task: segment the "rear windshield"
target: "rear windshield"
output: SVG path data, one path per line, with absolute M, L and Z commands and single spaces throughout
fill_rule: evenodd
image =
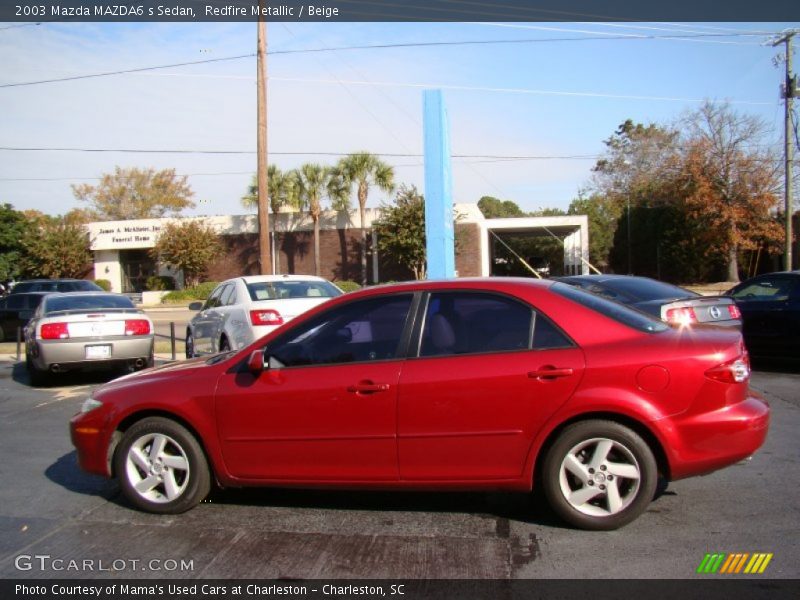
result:
M 276 281 L 246 283 L 250 298 L 254 301 L 277 299 L 306 298 L 331 298 L 343 294 L 337 287 L 326 281 Z
M 603 281 L 600 285 L 627 296 L 636 301 L 642 301 L 694 297 L 700 295 L 691 291 L 669 284 L 646 278 L 621 278 L 617 279 L 611 279 Z
M 608 299 L 573 286 L 557 282 L 550 289 L 554 292 L 616 321 L 642 332 L 655 333 L 669 329 L 669 325 L 644 313 Z
M 65 296 L 52 296 L 47 298 L 44 308 L 45 313 L 65 311 L 84 310 L 121 309 L 134 309 L 135 307 L 129 298 L 125 296 L 107 295 L 90 295 Z

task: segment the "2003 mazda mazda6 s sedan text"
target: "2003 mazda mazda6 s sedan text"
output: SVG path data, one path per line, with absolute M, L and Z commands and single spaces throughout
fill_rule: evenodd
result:
M 197 505 L 207 494 L 213 481 L 224 487 L 251 486 L 334 487 L 385 489 L 530 491 L 536 481 L 557 513 L 570 524 L 587 529 L 613 529 L 634 520 L 651 502 L 659 476 L 672 480 L 714 471 L 748 457 L 762 445 L 768 431 L 769 407 L 749 390 L 749 364 L 739 331 L 711 327 L 675 328 L 650 316 L 563 283 L 499 278 L 424 282 L 370 288 L 330 300 L 240 351 L 174 364 L 123 377 L 98 388 L 71 422 L 71 434 L 83 469 L 118 479 L 125 496 L 138 508 L 159 513 L 178 513 Z

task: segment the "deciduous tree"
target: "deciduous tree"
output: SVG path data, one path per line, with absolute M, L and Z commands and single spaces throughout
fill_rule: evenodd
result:
M 185 287 L 193 287 L 197 285 L 210 264 L 223 253 L 223 245 L 219 235 L 213 226 L 201 220 L 187 220 L 179 222 L 169 222 L 162 227 L 156 244 L 151 251 L 153 258 L 183 271 Z
M 41 216 L 30 221 L 30 234 L 21 241 L 24 249 L 23 264 L 25 273 L 30 276 L 51 278 L 70 277 L 83 277 L 92 263 L 89 235 L 84 226 L 64 217 Z
M 22 258 L 25 250 L 22 242 L 31 236 L 30 222 L 22 212 L 16 211 L 11 204 L 1 204 L 0 209 L 0 282 L 12 279 L 18 279 L 23 272 Z
M 195 206 L 191 200 L 193 193 L 185 176 L 178 176 L 174 169 L 165 169 L 158 171 L 152 168 L 144 169 L 115 167 L 114 174 L 104 174 L 97 185 L 82 184 L 72 186 L 73 194 L 79 201 L 86 202 L 97 220 L 122 220 L 152 218 L 176 215 L 186 208 L 191 208 Z
M 401 185 L 393 204 L 381 206 L 381 217 L 373 226 L 376 232 L 378 249 L 384 255 L 391 256 L 394 262 L 410 270 L 416 280 L 424 279 L 426 274 L 426 249 L 424 197 L 417 190 L 415 186 Z

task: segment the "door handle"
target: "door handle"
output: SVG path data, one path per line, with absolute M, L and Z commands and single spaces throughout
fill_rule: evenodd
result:
M 544 366 L 536 370 L 528 372 L 528 377 L 530 378 L 546 380 L 552 380 L 558 378 L 568 377 L 574 375 L 574 370 L 571 368 L 558 368 L 551 366 Z
M 379 392 L 389 391 L 390 385 L 385 383 L 381 384 L 372 383 L 374 382 L 364 381 L 366 382 L 361 382 L 355 385 L 348 386 L 347 391 L 351 393 L 360 394 L 371 394 Z

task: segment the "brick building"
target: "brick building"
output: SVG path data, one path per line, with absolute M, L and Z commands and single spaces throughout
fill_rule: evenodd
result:
M 502 219 L 485 219 L 476 204 L 456 204 L 458 249 L 455 268 L 459 277 L 491 275 L 493 239 L 505 235 L 540 235 L 553 233 L 563 239 L 565 272 L 585 273 L 588 256 L 588 223 L 585 216 Z M 111 281 L 112 290 L 118 292 L 139 292 L 144 290 L 147 278 L 154 274 L 172 276 L 181 286 L 182 274 L 156 262 L 149 254 L 164 223 L 173 219 L 145 219 L 132 221 L 98 222 L 87 224 L 94 256 L 94 277 Z M 320 248 L 321 276 L 333 281 L 361 281 L 361 239 L 358 211 L 324 212 L 320 220 Z M 207 269 L 207 280 L 217 281 L 258 272 L 257 218 L 254 214 L 233 216 L 191 217 L 211 223 L 222 236 L 227 251 Z M 307 213 L 285 212 L 269 218 L 273 236 L 273 259 L 275 273 L 314 274 L 313 223 Z M 366 209 L 368 267 L 367 280 L 371 283 L 410 279 L 410 274 L 376 251 L 376 238 L 370 224 L 380 216 L 379 209 Z

